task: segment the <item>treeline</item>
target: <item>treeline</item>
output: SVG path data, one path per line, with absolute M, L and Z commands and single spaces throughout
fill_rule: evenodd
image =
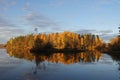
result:
M 116 51 L 120 51 L 120 37 L 118 36 L 119 37 L 113 38 L 111 39 L 109 45 L 109 50 Z
M 98 46 L 102 45 L 102 41 L 101 37 L 100 39 L 98 35 L 86 34 L 82 35 L 75 33 L 66 31 L 66 32 L 57 33 L 43 34 L 44 33 L 36 34 L 32 34 L 24 36 L 20 36 L 13 38 L 12 38 L 8 41 L 6 46 L 8 47 L 6 48 L 13 48 L 11 49 L 15 48 L 13 49 L 19 48 L 23 48 L 37 50 L 52 49 L 59 49 L 57 50 L 62 49 L 60 50 L 65 49 L 63 50 L 68 49 L 72 49 L 83 50 L 81 49 L 88 50 L 92 50 L 96 48 Z
M 102 51 L 102 52 L 113 53 L 119 53 L 120 51 L 120 36 L 115 37 L 117 38 L 113 38 L 108 42 L 110 43 L 104 43 L 100 46 L 99 46 L 96 48 Z
M 4 44 L 0 44 L 0 49 L 3 48 L 5 48 L 6 45 Z

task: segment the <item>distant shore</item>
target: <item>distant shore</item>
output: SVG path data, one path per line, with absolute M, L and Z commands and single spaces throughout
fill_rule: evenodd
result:
M 5 48 L 5 44 L 0 44 L 0 49 L 1 49 Z

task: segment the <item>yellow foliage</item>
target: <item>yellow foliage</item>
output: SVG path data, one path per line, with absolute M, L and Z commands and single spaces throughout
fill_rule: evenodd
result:
M 19 36 L 13 39 L 10 39 L 10 40 L 7 45 L 7 46 L 11 47 L 9 46 L 13 46 L 15 48 L 20 48 L 18 47 L 27 48 L 33 48 L 31 47 L 38 48 L 49 48 L 64 49 L 68 48 L 71 49 L 93 49 L 97 46 L 101 44 L 102 44 L 102 39 L 100 39 L 97 35 L 87 34 L 82 35 L 75 33 L 67 31 L 64 32 L 62 33 L 63 32 L 59 33 L 43 34 L 33 35 Z

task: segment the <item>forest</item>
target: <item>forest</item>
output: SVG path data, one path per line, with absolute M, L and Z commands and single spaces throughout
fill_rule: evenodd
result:
M 104 43 L 102 39 L 102 37 L 101 39 L 98 35 L 90 34 L 80 34 L 67 31 L 63 32 L 57 33 L 44 34 L 46 33 L 33 34 L 29 34 L 24 36 L 20 36 L 13 38 L 12 38 L 7 42 L 6 47 L 8 49 L 25 49 L 29 50 L 33 52 L 37 52 L 42 51 L 42 52 L 46 51 L 51 52 L 70 52 L 74 51 L 72 52 L 79 51 L 96 50 L 96 49 L 102 52 L 120 52 L 119 49 L 120 51 L 120 38 L 118 35 L 116 38 L 112 38 L 109 42 L 110 43 Z
M 23 36 L 19 36 L 14 38 L 12 38 L 7 42 L 6 47 L 10 49 L 19 49 L 17 48 L 27 49 L 33 51 L 53 51 L 51 50 L 57 51 L 55 50 L 60 51 L 69 51 L 70 49 L 70 51 L 74 50 L 72 51 L 78 50 L 82 51 L 83 50 L 93 50 L 99 46 L 102 46 L 103 41 L 98 35 L 88 34 L 80 34 L 67 31 L 63 32 L 57 33 L 44 34 L 46 33 L 32 34 L 31 34 Z
M 109 43 L 103 43 L 103 45 L 102 46 L 98 46 L 102 48 L 100 49 L 103 49 L 103 52 L 116 53 L 120 53 L 120 36 L 117 36 L 117 37 L 110 39 Z

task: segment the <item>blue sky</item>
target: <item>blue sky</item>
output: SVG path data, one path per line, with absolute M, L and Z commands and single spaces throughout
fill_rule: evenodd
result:
M 91 33 L 100 35 L 104 40 L 104 41 L 108 41 L 111 38 L 117 36 L 118 32 L 118 27 L 120 23 L 120 0 L 0 0 L 0 43 L 4 43 L 9 40 L 10 37 L 14 37 L 19 35 L 23 35 L 31 33 L 34 33 L 34 29 L 37 28 L 38 28 L 38 32 L 54 32 L 69 31 L 81 33 Z

